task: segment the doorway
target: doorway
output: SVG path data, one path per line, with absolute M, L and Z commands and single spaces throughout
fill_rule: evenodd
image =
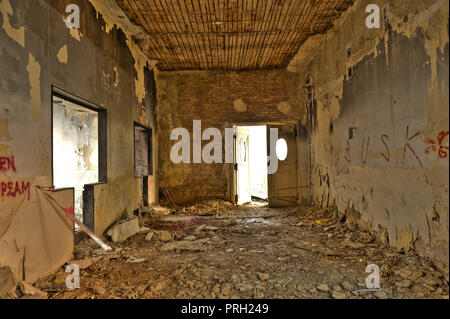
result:
M 83 193 L 84 185 L 91 184 L 99 182 L 98 132 L 98 112 L 89 109 L 71 102 L 60 97 L 55 96 L 53 100 L 53 142 L 54 184 L 55 188 L 59 189 L 72 187 L 75 188 L 75 205 L 74 210 L 75 216 L 78 220 L 83 221 Z
M 264 203 L 271 207 L 289 207 L 298 205 L 299 191 L 299 183 L 297 153 L 297 126 L 293 123 L 266 123 L 257 125 L 234 125 L 234 154 L 232 198 L 237 205 L 242 205 L 248 203 Z M 269 172 L 268 167 L 271 153 L 275 153 L 277 161 L 275 171 Z M 269 145 L 273 132 L 274 136 L 276 144 Z
M 296 125 L 290 124 L 284 124 L 280 125 L 268 125 L 269 129 L 277 129 L 278 133 L 278 139 L 275 146 L 275 151 L 278 162 L 278 167 L 276 172 L 268 176 L 269 194 L 268 202 L 270 207 L 287 207 L 296 206 L 298 202 L 299 187 L 298 186 L 297 135 L 297 129 Z
M 74 216 L 92 230 L 94 229 L 94 219 L 93 212 L 87 208 L 93 206 L 94 196 L 93 185 L 106 182 L 106 111 L 96 107 L 92 104 L 59 89 L 53 87 L 52 92 L 52 138 L 53 186 L 57 189 L 74 188 Z M 78 230 L 77 224 L 74 229 Z
M 134 125 L 135 158 L 135 178 L 142 178 L 141 187 L 142 201 L 142 205 L 145 207 L 149 206 L 149 176 L 153 175 L 152 146 L 152 129 L 135 122 Z
M 267 154 L 267 128 L 264 124 L 263 126 L 235 126 L 235 168 L 236 190 L 236 196 L 235 200 L 238 205 L 242 205 L 246 203 L 257 202 L 263 203 L 267 202 L 268 196 Z

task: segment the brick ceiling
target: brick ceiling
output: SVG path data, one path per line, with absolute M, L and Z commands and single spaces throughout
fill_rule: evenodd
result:
M 331 27 L 333 23 L 355 0 L 116 0 L 131 21 L 140 26 L 148 33 L 148 37 L 140 43 L 149 57 L 158 61 L 158 68 L 163 71 L 184 70 L 239 70 L 281 68 L 285 68 L 308 37 L 324 32 Z

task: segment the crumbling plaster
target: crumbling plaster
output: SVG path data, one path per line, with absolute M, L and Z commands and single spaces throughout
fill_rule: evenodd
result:
M 225 127 L 232 127 L 234 123 L 295 122 L 300 119 L 304 111 L 303 107 L 297 103 L 299 91 L 295 84 L 299 78 L 297 74 L 283 70 L 253 70 L 238 72 L 216 71 L 193 71 L 159 72 L 158 77 L 158 107 L 157 116 L 159 140 L 159 170 L 162 175 L 161 180 L 162 185 L 167 188 L 177 204 L 194 203 L 200 200 L 221 198 L 231 200 L 229 165 L 222 163 L 192 163 L 192 133 L 194 120 L 201 120 L 202 131 L 211 127 L 218 128 L 222 133 L 223 140 L 225 135 Z M 174 128 L 184 128 L 191 132 L 191 164 L 183 163 L 175 164 L 170 161 L 170 149 L 177 141 L 170 141 L 170 134 Z M 290 104 L 290 108 L 283 107 L 284 104 Z M 203 141 L 203 147 L 209 142 Z
M 132 24 L 125 18 L 119 22 L 100 1 L 77 0 L 71 1 L 22 1 L 0 0 L 0 157 L 10 158 L 14 156 L 16 171 L 1 172 L 1 182 L 17 181 L 29 183 L 30 195 L 28 199 L 27 189 L 14 192 L 16 196 L 1 196 L 0 203 L 0 264 L 10 266 L 17 277 L 32 281 L 54 270 L 72 257 L 73 247 L 73 225 L 57 213 L 36 189 L 37 185 L 50 186 L 52 182 L 51 149 L 51 85 L 56 86 L 107 109 L 107 183 L 95 186 L 95 232 L 100 235 L 118 218 L 125 213 L 130 214 L 141 205 L 141 181 L 134 176 L 134 160 L 133 121 L 155 128 L 154 109 L 147 104 L 147 89 L 145 85 L 145 69 L 148 60 L 131 38 L 135 35 L 125 32 L 130 29 L 123 25 Z M 72 3 L 79 5 L 81 14 L 81 28 L 75 31 L 67 28 L 64 21 L 66 6 Z M 73 189 L 54 193 L 55 198 L 70 211 L 73 206 Z M 157 201 L 156 180 L 152 177 L 153 187 L 149 189 L 151 200 Z M 157 73 L 154 62 L 150 61 L 148 68 Z M 157 138 L 153 138 L 156 147 Z
M 405 251 L 415 247 L 420 254 L 433 258 L 439 266 L 448 269 L 449 232 L 448 225 L 448 151 L 429 150 L 430 141 L 437 142 L 439 135 L 448 132 L 448 1 L 378 1 L 382 14 L 383 28 L 370 30 L 365 26 L 366 6 L 374 1 L 359 1 L 343 15 L 328 33 L 308 39 L 287 69 L 311 78 L 314 102 L 311 141 L 312 171 L 312 198 L 324 207 L 336 207 L 339 214 L 350 224 L 356 224 L 370 231 L 386 243 Z M 306 105 L 308 97 L 305 89 L 300 103 Z M 441 143 L 448 148 L 448 136 Z M 305 81 L 300 81 L 299 87 L 305 86 Z M 303 116 L 303 123 L 307 124 L 307 117 Z

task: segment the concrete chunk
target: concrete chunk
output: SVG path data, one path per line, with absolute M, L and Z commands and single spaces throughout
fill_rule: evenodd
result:
M 154 237 L 155 233 L 155 232 L 150 231 L 146 236 L 145 240 L 148 241 L 152 241 Z
M 21 292 L 25 297 L 26 298 L 30 297 L 36 299 L 47 299 L 49 295 L 45 292 L 33 286 L 30 283 L 23 281 L 19 283 L 19 287 Z
M 127 220 L 118 222 L 107 231 L 107 234 L 111 239 L 114 242 L 120 243 L 125 241 L 126 240 L 130 237 L 138 233 L 139 233 L 140 229 L 138 218 L 135 218 Z
M 168 242 L 173 240 L 173 236 L 168 232 L 166 231 L 162 231 L 160 234 L 160 240 L 164 242 Z
M 16 297 L 14 292 L 17 285 L 17 282 L 10 268 L 11 267 L 0 267 L 0 299 L 7 299 Z

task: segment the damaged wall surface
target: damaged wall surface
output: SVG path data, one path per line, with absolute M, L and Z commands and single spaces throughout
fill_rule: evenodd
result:
M 119 27 L 105 21 L 110 21 L 97 1 L 78 0 L 74 1 L 22 1 L 0 0 L 0 181 L 1 185 L 0 210 L 0 266 L 10 266 L 17 278 L 23 278 L 30 282 L 53 271 L 72 257 L 74 241 L 73 224 L 57 213 L 55 209 L 38 191 L 36 185 L 52 186 L 52 138 L 51 85 L 60 88 L 104 108 L 107 113 L 107 183 L 95 186 L 95 231 L 99 236 L 124 212 L 129 214 L 140 206 L 142 181 L 136 178 L 134 173 L 134 121 L 149 127 L 155 127 L 154 110 L 155 92 L 148 92 L 153 74 L 150 66 L 146 67 L 147 58 Z M 72 3 L 78 4 L 81 14 L 81 29 L 71 29 L 65 26 L 66 6 Z M 73 188 L 52 194 L 67 211 L 73 213 L 74 201 Z M 153 202 L 157 200 L 156 184 L 154 178 L 150 176 L 149 196 Z
M 170 140 L 171 131 L 176 128 L 185 128 L 191 133 L 191 149 L 192 147 L 193 120 L 201 120 L 202 130 L 212 127 L 221 130 L 224 144 L 225 133 L 223 128 L 230 127 L 237 123 L 255 123 L 269 121 L 294 121 L 301 112 L 300 108 L 296 103 L 298 90 L 294 87 L 299 75 L 283 70 L 262 70 L 258 71 L 230 72 L 192 71 L 166 72 L 160 72 L 158 78 L 158 109 L 157 116 L 159 139 L 159 168 L 162 175 L 161 182 L 168 190 L 178 204 L 194 202 L 200 200 L 220 198 L 230 200 L 229 186 L 227 182 L 228 164 L 198 164 L 192 163 L 192 150 L 191 154 L 191 164 L 173 164 L 170 159 L 170 148 L 177 142 Z M 202 147 L 206 145 L 209 141 L 203 141 Z
M 331 29 L 306 40 L 287 69 L 243 70 L 239 68 L 219 69 L 211 64 L 199 71 L 179 71 L 185 67 L 162 67 L 173 72 L 159 72 L 154 65 L 165 61 L 150 61 L 141 49 L 155 35 L 132 23 L 114 0 L 0 0 L 0 266 L 9 266 L 17 277 L 31 282 L 50 273 L 72 258 L 74 243 L 74 224 L 41 194 L 36 186 L 51 186 L 54 179 L 52 163 L 53 154 L 52 87 L 68 93 L 102 109 L 101 127 L 106 113 L 106 136 L 102 151 L 106 150 L 106 181 L 89 186 L 89 215 L 96 234 L 101 236 L 117 220 L 130 215 L 144 204 L 143 190 L 148 188 L 148 203 L 157 203 L 160 186 L 157 176 L 161 173 L 161 184 L 179 206 L 209 199 L 232 200 L 232 164 L 193 162 L 193 121 L 200 120 L 202 129 L 217 128 L 222 132 L 222 150 L 224 154 L 225 128 L 238 125 L 288 123 L 297 125 L 297 183 L 300 201 L 311 201 L 336 212 L 352 229 L 358 227 L 373 233 L 384 243 L 405 251 L 416 249 L 420 254 L 432 258 L 448 271 L 449 126 L 448 122 L 449 84 L 449 5 L 447 0 L 380 0 L 382 28 L 369 29 L 366 25 L 368 0 L 358 0 L 340 16 Z M 170 151 L 175 142 L 169 137 L 175 128 L 186 128 L 190 133 L 190 163 L 176 164 L 170 160 Z M 65 209 L 65 214 L 74 214 L 75 192 L 71 187 L 51 194 Z M 70 4 L 79 5 L 81 15 L 81 28 L 69 29 L 66 25 L 66 7 Z M 135 125 L 151 129 L 151 143 L 135 143 Z M 272 37 L 270 50 L 276 51 L 277 37 Z M 146 179 L 141 176 L 151 169 L 153 175 Z M 208 64 L 208 55 L 201 55 L 204 65 Z M 90 145 L 77 140 L 76 145 Z M 269 65 L 281 67 L 285 62 Z M 346 7 L 354 1 L 344 1 Z M 276 52 L 284 60 L 287 56 Z
M 312 175 L 312 198 L 323 207 L 335 207 L 349 225 L 361 227 L 374 233 L 385 243 L 406 251 L 415 247 L 419 253 L 437 260 L 439 265 L 448 269 L 448 238 L 449 230 L 448 209 L 449 131 L 448 120 L 449 54 L 448 27 L 449 1 L 397 1 L 381 1 L 383 26 L 379 29 L 367 29 L 365 22 L 367 15 L 365 8 L 371 1 L 359 1 L 339 19 L 334 28 L 325 34 L 309 39 L 287 69 L 296 72 L 302 77 L 298 85 L 304 92 L 299 103 L 311 106 L 309 112 L 312 121 L 303 115 L 303 124 L 310 123 Z
M 71 187 L 75 188 L 75 206 L 74 204 L 75 217 L 82 221 L 83 215 L 83 191 L 84 185 L 98 183 L 99 179 L 98 128 L 98 114 L 93 111 L 81 110 L 73 108 L 69 102 L 55 103 L 54 97 L 53 110 L 53 184 L 57 189 Z

